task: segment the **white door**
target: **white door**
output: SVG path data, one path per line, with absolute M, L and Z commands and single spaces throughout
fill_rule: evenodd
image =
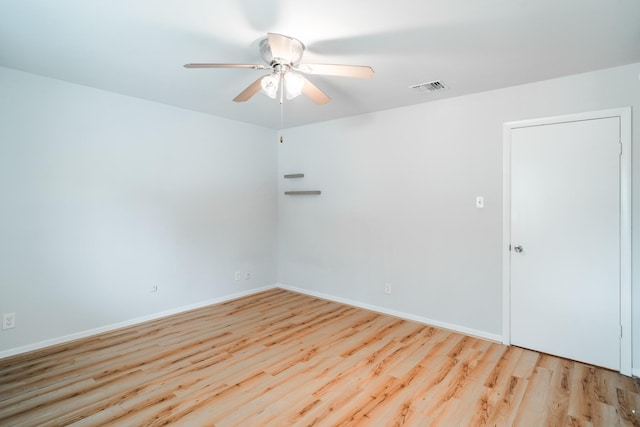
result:
M 620 371 L 621 314 L 620 309 L 620 117 L 604 118 L 529 126 L 511 129 L 511 178 L 510 327 L 512 344 Z

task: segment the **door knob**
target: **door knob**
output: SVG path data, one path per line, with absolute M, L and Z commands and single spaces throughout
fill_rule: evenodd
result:
M 523 251 L 523 247 L 519 245 L 514 247 L 514 251 L 517 253 L 522 253 Z

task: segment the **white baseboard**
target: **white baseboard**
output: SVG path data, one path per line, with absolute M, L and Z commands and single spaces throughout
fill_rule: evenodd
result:
M 51 346 L 60 344 L 130 326 L 199 308 L 221 303 L 273 289 L 278 288 L 340 303 L 424 324 L 441 328 L 501 343 L 503 336 L 483 331 L 413 315 L 335 296 L 282 284 L 274 284 L 205 301 L 140 317 L 117 323 L 64 336 L 4 351 L 0 351 L 0 359 L 45 348 Z M 632 368 L 633 377 L 640 377 L 640 368 Z
M 457 332 L 467 335 L 502 343 L 502 335 L 469 328 L 445 322 L 438 321 L 420 316 L 413 315 L 377 306 L 366 304 L 361 302 L 337 297 L 327 294 L 312 291 L 282 284 L 278 284 L 277 287 L 287 290 L 336 302 L 380 313 L 389 315 L 403 319 L 408 320 Z
M 633 377 L 637 377 L 640 378 L 640 368 L 633 368 L 632 371 L 632 375 Z
M 3 351 L 0 351 L 0 359 L 20 354 L 29 352 L 91 336 L 134 325 L 180 313 L 224 302 L 276 288 L 279 286 L 271 285 L 254 289 L 248 291 L 240 292 L 209 300 L 148 315 L 113 324 L 47 340 L 32 344 Z

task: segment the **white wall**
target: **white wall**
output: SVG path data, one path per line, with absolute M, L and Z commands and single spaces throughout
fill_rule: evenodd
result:
M 439 322 L 487 336 L 501 337 L 502 328 L 502 126 L 503 122 L 633 105 L 633 127 L 640 130 L 640 63 L 595 72 L 296 128 L 284 131 L 285 141 L 279 148 L 279 282 L 306 290 Z M 634 255 L 634 325 L 640 325 L 640 288 L 638 255 Z M 320 189 L 322 196 L 293 197 L 281 194 L 286 189 Z M 640 173 L 634 175 L 634 222 L 640 211 Z M 640 134 L 634 132 L 634 168 L 640 167 Z M 635 328 L 635 369 L 640 368 L 640 330 Z M 640 247 L 640 228 L 634 223 L 633 247 Z M 306 176 L 300 180 L 283 179 L 282 174 L 302 172 Z M 485 196 L 485 209 L 475 208 L 475 196 Z M 384 282 L 392 283 L 393 292 L 390 296 L 383 293 Z
M 0 313 L 16 312 L 17 328 L 0 332 L 0 351 L 14 349 L 206 301 L 276 283 L 276 188 L 277 143 L 274 131 L 11 70 L 0 67 Z M 234 282 L 234 270 L 252 271 L 253 279 Z M 158 293 L 149 292 L 152 285 L 159 285 Z
M 0 332 L 0 352 L 250 290 L 277 282 L 313 292 L 377 307 L 495 337 L 501 334 L 502 123 L 509 121 L 633 105 L 633 129 L 640 129 L 640 63 L 606 70 L 286 130 L 284 144 L 277 144 L 274 131 L 0 68 L 0 313 L 16 312 L 18 328 Z M 634 325 L 640 325 L 640 288 L 638 255 L 634 255 Z M 634 248 L 640 243 L 640 231 L 635 221 L 640 211 L 640 173 L 634 175 Z M 322 196 L 294 197 L 281 194 L 286 189 L 321 189 Z M 640 329 L 634 329 L 634 373 L 640 369 Z M 255 274 L 250 281 L 233 282 L 234 270 L 250 270 Z M 634 131 L 634 169 L 640 165 L 640 136 Z M 305 172 L 303 180 L 284 180 L 283 173 Z M 484 195 L 486 207 L 479 211 L 474 205 L 476 195 Z M 393 294 L 383 295 L 383 282 L 392 282 Z M 152 284 L 159 284 L 159 293 L 148 293 Z

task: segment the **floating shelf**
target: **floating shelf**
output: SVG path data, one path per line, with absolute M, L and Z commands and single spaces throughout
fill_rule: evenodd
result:
M 285 173 L 284 178 L 303 178 L 304 176 L 304 174 L 302 173 L 296 173 L 292 174 L 286 174 Z
M 305 191 L 285 191 L 284 194 L 287 195 L 320 195 L 322 191 L 318 190 L 307 190 Z

